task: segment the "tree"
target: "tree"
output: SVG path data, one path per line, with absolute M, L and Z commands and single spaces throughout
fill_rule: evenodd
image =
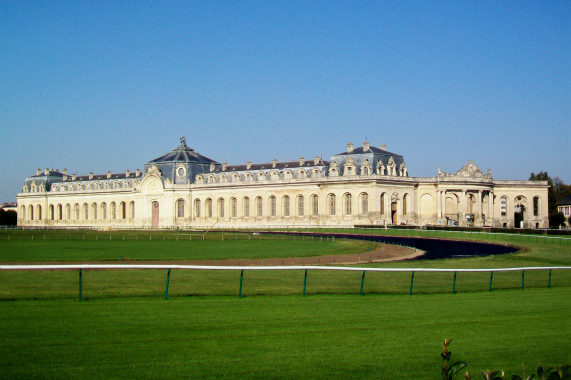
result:
M 563 213 L 559 212 L 555 212 L 557 213 L 551 214 L 549 216 L 549 223 L 550 227 L 559 228 L 559 226 L 564 225 L 565 221 L 565 217 Z
M 0 209 L 0 225 L 4 225 L 15 226 L 17 223 L 17 215 L 16 211 L 12 210 L 8 210 Z

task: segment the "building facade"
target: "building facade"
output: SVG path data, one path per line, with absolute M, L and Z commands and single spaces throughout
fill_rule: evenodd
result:
M 547 181 L 501 181 L 493 179 L 490 170 L 485 174 L 471 161 L 454 174 L 439 170 L 435 178 L 410 177 L 402 155 L 389 152 L 384 144 L 377 148 L 366 142 L 358 147 L 348 144 L 346 151 L 335 155 L 328 162 L 318 158 L 286 162 L 274 161 L 260 164 L 230 165 L 207 158 L 188 147 L 183 136 L 179 145 L 170 152 L 146 163 L 141 171 L 80 176 L 68 175 L 67 171 L 45 169 L 26 179 L 21 192 L 17 195 L 19 227 L 35 228 L 222 228 L 310 226 L 395 225 L 442 225 L 548 228 Z

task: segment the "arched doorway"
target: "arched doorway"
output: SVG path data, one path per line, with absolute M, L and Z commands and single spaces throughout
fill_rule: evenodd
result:
M 159 226 L 159 202 L 157 201 L 153 201 L 152 204 L 152 227 L 155 228 Z
M 398 221 L 397 214 L 397 202 L 392 202 L 391 205 L 391 220 L 393 225 L 397 225 Z
M 517 204 L 514 208 L 514 227 L 517 228 L 522 228 L 524 227 L 523 223 L 525 214 L 525 205 L 521 204 Z

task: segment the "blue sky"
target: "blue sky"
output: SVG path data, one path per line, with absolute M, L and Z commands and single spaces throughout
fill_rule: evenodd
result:
M 321 155 L 326 159 L 345 150 L 348 142 L 359 145 L 366 139 L 375 147 L 386 142 L 390 151 L 403 155 L 411 176 L 434 177 L 439 166 L 445 171 L 455 172 L 470 159 L 497 179 L 527 179 L 530 173 L 543 170 L 571 184 L 571 127 L 571 1 L 297 1 L 131 1 L 0 1 L 0 128 L 2 132 L 0 202 L 13 201 L 25 178 L 40 168 L 66 169 L 79 174 L 131 171 L 174 148 L 183 134 L 191 147 L 209 158 L 234 164 L 305 158 Z

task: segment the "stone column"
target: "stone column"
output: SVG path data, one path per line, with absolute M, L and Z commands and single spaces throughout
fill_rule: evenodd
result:
M 442 218 L 445 222 L 446 218 L 446 192 L 447 191 L 443 190 L 441 196 L 442 202 Z
M 442 192 L 438 190 L 436 193 L 437 213 L 436 212 L 437 219 L 442 219 Z

